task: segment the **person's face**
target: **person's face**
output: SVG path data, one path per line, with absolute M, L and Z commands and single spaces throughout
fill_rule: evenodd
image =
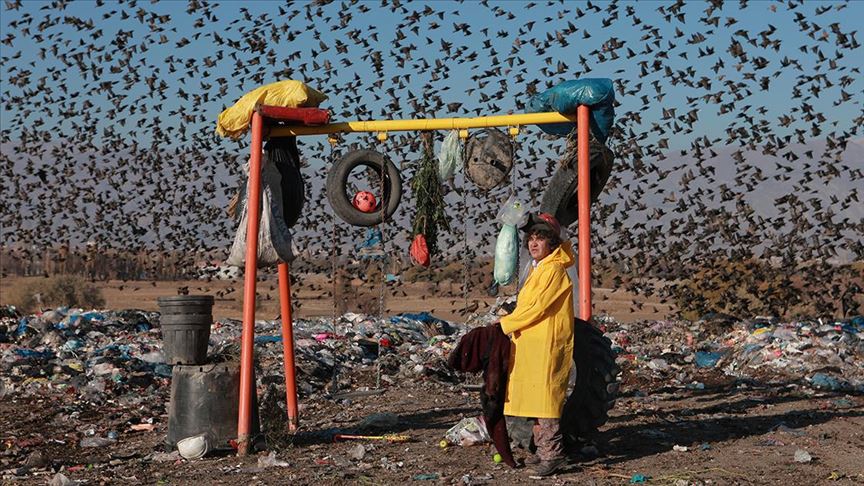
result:
M 528 249 L 529 253 L 534 260 L 540 261 L 551 253 L 551 249 L 549 240 L 542 236 L 537 234 L 530 234 L 528 242 Z

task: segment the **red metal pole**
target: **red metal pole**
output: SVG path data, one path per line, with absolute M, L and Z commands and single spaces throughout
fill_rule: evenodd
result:
M 283 355 L 286 390 L 286 400 L 288 420 L 288 431 L 297 431 L 298 423 L 298 410 L 296 384 L 292 315 L 291 310 L 290 276 L 288 263 L 280 263 L 278 266 L 280 302 L 281 306 L 283 351 Z
M 261 193 L 262 118 L 257 112 L 253 112 L 251 126 L 252 130 L 251 153 L 249 168 L 249 188 L 247 196 L 248 220 L 246 239 L 246 254 L 244 284 L 243 319 L 240 365 L 240 390 L 238 420 L 238 455 L 243 456 L 247 455 L 249 448 L 249 433 L 251 426 L 251 408 L 253 388 L 254 342 L 255 309 L 257 274 L 257 258 Z
M 590 320 L 592 312 L 591 301 L 591 260 L 590 237 L 590 177 L 589 154 L 589 107 L 581 104 L 577 110 L 577 139 L 578 147 L 577 156 L 578 164 L 577 173 L 578 187 L 577 191 L 578 203 L 578 263 L 580 318 L 586 321 Z

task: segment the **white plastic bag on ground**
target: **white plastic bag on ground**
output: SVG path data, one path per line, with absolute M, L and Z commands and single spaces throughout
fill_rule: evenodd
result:
M 441 181 L 445 181 L 453 178 L 455 173 L 462 169 L 462 162 L 463 154 L 461 145 L 458 134 L 458 130 L 451 130 L 445 138 L 442 144 L 441 149 L 438 155 L 438 168 Z
M 295 256 L 292 246 L 292 234 L 285 221 L 283 210 L 281 183 L 281 176 L 277 167 L 267 159 L 266 154 L 262 154 L 261 193 L 262 197 L 259 230 L 257 268 L 264 268 L 282 262 L 291 262 Z M 226 264 L 241 267 L 245 266 L 246 246 L 246 237 L 248 221 L 247 195 L 249 188 L 249 163 L 244 167 L 247 175 L 246 182 L 239 195 L 239 203 L 241 210 L 237 232 Z
M 445 433 L 445 439 L 448 443 L 453 445 L 468 446 L 479 444 L 488 443 L 492 441 L 486 429 L 485 421 L 482 417 L 470 417 L 464 418 Z
M 493 274 L 495 282 L 502 286 L 508 284 L 513 280 L 517 273 L 519 253 L 519 244 L 518 231 L 515 225 L 504 224 L 501 229 L 496 241 Z

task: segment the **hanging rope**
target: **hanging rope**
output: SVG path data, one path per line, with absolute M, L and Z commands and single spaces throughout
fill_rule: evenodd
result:
M 386 282 L 386 263 L 388 255 L 386 248 L 386 241 L 384 232 L 385 228 L 385 209 L 390 201 L 385 200 L 386 196 L 385 191 L 385 167 L 382 165 L 379 175 L 380 203 L 380 217 L 379 230 L 381 242 L 381 247 L 382 253 L 380 261 L 381 275 L 381 282 L 379 287 L 378 318 L 382 320 L 384 313 L 384 298 Z M 383 145 L 387 138 L 386 133 L 378 135 L 379 140 Z
M 332 229 L 331 238 L 331 264 L 332 286 L 333 307 L 332 322 L 335 332 L 335 327 L 338 310 L 337 289 L 338 285 L 337 264 L 337 251 L 338 243 L 337 225 L 336 223 L 337 217 L 331 206 Z M 334 148 L 338 141 L 333 137 L 328 137 L 328 141 L 330 145 L 329 158 L 330 168 L 335 163 L 334 156 Z
M 460 132 L 460 138 L 463 144 L 462 149 L 463 159 L 462 163 L 463 171 L 462 184 L 460 190 L 462 198 L 462 205 L 463 213 L 462 217 L 463 243 L 462 261 L 463 271 L 462 287 L 463 295 L 463 315 L 467 312 L 468 304 L 468 260 L 467 255 L 468 251 L 467 218 L 468 212 L 466 190 L 467 192 L 467 156 L 467 131 Z
M 512 169 L 511 167 L 512 177 L 511 195 L 515 195 L 517 184 L 517 156 L 516 158 L 518 146 L 516 140 L 516 136 L 520 128 L 516 126 L 516 131 L 515 133 L 511 131 L 511 151 L 514 161 Z M 520 264 L 520 252 L 516 251 L 516 264 L 517 274 L 516 279 L 518 282 L 518 271 Z

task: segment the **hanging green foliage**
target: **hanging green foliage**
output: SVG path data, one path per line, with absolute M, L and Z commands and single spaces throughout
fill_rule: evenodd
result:
M 439 229 L 449 230 L 449 225 L 445 214 L 442 187 L 438 172 L 438 165 L 433 155 L 431 136 L 424 134 L 423 154 L 420 165 L 411 182 L 411 187 L 416 199 L 416 211 L 412 226 L 412 238 L 418 234 L 424 234 L 430 255 L 437 254 L 438 249 L 437 242 L 437 237 Z

